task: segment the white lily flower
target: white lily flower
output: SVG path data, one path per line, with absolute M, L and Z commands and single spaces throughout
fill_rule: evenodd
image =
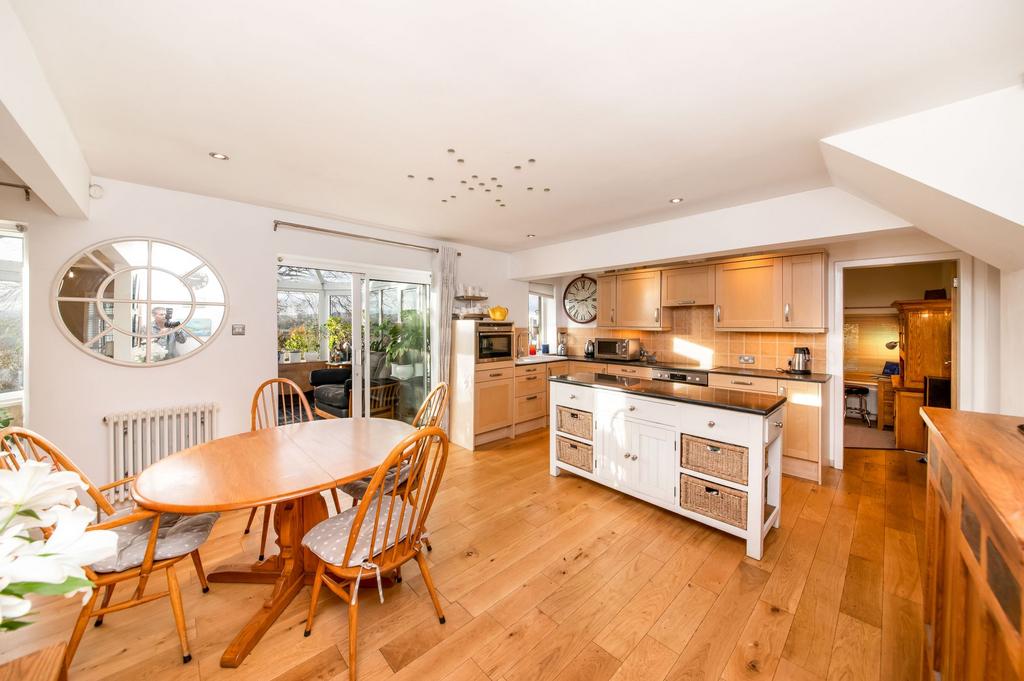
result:
M 18 522 L 23 523 L 28 527 L 50 526 L 54 519 L 44 516 L 54 506 L 73 506 L 77 497 L 76 488 L 83 489 L 87 488 L 78 474 L 70 471 L 52 471 L 50 464 L 38 461 L 25 461 L 19 470 L 0 469 L 0 513 L 0 523 L 7 521 L 11 513 L 19 511 L 29 511 L 40 516 L 38 520 L 30 516 L 18 515 Z
M 16 619 L 23 616 L 29 612 L 31 608 L 31 602 L 27 599 L 22 598 L 15 596 L 0 594 L 0 622 L 8 620 Z

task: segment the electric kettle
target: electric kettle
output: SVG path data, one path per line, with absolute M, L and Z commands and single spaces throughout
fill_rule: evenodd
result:
M 593 339 L 588 339 L 585 347 L 584 356 L 587 358 L 593 358 L 595 354 L 595 345 Z
M 809 348 L 805 347 L 795 347 L 793 356 L 789 361 L 789 367 L 786 373 L 795 374 L 801 374 L 803 375 L 811 373 L 811 364 L 812 360 Z

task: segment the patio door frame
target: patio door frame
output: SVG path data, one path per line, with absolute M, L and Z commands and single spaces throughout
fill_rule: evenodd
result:
M 430 271 L 390 267 L 297 255 L 280 254 L 277 258 L 277 265 L 316 269 L 347 273 L 352 277 L 352 346 L 353 350 L 352 365 L 352 417 L 362 417 L 368 408 L 368 400 L 371 377 L 366 369 L 370 355 L 369 346 L 370 342 L 367 285 L 370 280 L 414 284 L 425 284 L 429 287 L 432 283 L 432 275 Z M 428 287 L 428 314 L 430 296 Z

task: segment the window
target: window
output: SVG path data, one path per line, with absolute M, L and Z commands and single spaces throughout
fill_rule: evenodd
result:
M 536 293 L 530 293 L 528 307 L 528 322 L 529 340 L 532 345 L 536 345 L 538 353 L 544 344 L 552 345 L 555 341 L 556 331 L 554 300 L 552 296 Z
M 22 425 L 22 399 L 24 384 L 23 319 L 23 292 L 22 281 L 23 259 L 23 238 L 19 235 L 0 232 L 0 300 L 0 409 L 5 410 L 12 419 L 12 425 Z
M 277 315 L 279 359 L 292 361 L 307 360 L 347 360 L 350 352 L 352 316 L 352 275 L 346 272 L 283 265 L 278 267 Z

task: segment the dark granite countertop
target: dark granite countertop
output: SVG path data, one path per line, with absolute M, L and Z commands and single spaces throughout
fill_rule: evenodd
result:
M 620 391 L 637 395 L 766 416 L 785 403 L 786 398 L 768 394 L 692 385 L 673 382 L 656 381 L 589 373 L 575 373 L 567 375 L 551 376 L 549 381 Z
M 759 369 L 739 367 L 717 367 L 710 370 L 709 373 L 762 378 L 819 383 L 826 383 L 833 377 L 829 374 L 812 373 L 810 374 L 792 374 L 772 369 Z
M 682 363 L 650 362 L 639 360 L 630 360 L 632 361 L 589 358 L 582 356 L 569 356 L 566 358 L 573 361 L 588 362 L 592 362 L 602 364 L 613 364 L 640 367 L 645 367 L 665 369 L 686 369 L 701 370 L 698 363 Z

